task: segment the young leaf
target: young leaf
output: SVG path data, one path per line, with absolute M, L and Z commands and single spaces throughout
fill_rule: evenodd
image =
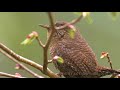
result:
M 87 23 L 92 24 L 93 22 L 93 20 L 90 15 L 89 16 L 85 16 L 87 17 L 85 18 L 87 22 Z
M 64 62 L 64 61 L 60 56 L 57 61 L 58 63 L 63 64 Z
M 82 12 L 83 17 L 85 17 L 90 16 L 90 12 Z
M 64 61 L 61 57 L 57 56 L 56 55 L 53 59 L 53 62 L 57 62 L 56 61 L 61 64 L 65 63 L 64 62 Z
M 26 38 L 21 44 L 23 45 L 27 45 L 32 43 L 34 39 L 38 37 L 38 33 L 34 31 L 33 32 L 29 34 Z
M 69 35 L 73 40 L 75 35 L 76 29 L 73 25 L 69 25 L 70 30 L 69 28 L 68 33 Z
M 87 23 L 92 24 L 93 22 L 93 20 L 90 15 L 92 13 L 88 12 L 83 12 L 82 14 L 85 19 L 86 19 Z
M 75 33 L 75 31 L 71 29 L 68 31 L 70 37 L 73 39 L 74 39 Z
M 21 44 L 22 45 L 27 45 L 32 43 L 35 38 L 31 39 L 26 38 Z
M 93 20 L 90 15 L 92 13 L 90 12 L 74 12 L 74 14 L 78 15 L 82 15 L 84 19 L 85 18 L 87 22 L 87 23 L 92 24 L 93 22 Z

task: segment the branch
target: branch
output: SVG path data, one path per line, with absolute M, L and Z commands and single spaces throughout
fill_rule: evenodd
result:
M 47 40 L 46 44 L 44 46 L 38 37 L 36 38 L 39 44 L 43 49 L 43 53 L 44 61 L 43 66 L 40 65 L 34 62 L 33 61 L 23 57 L 15 53 L 11 50 L 1 43 L 0 44 L 0 52 L 1 52 L 12 60 L 17 63 L 21 66 L 28 72 L 35 76 L 36 77 L 40 77 L 40 78 L 42 77 L 38 75 L 32 71 L 22 64 L 19 62 L 22 62 L 34 67 L 35 68 L 39 70 L 46 75 L 53 78 L 58 78 L 59 76 L 53 72 L 48 68 L 46 67 L 48 67 L 48 63 L 50 63 L 48 60 L 48 56 L 47 54 L 50 43 L 53 35 L 56 29 L 62 29 L 66 27 L 70 24 L 74 24 L 80 21 L 83 16 L 82 15 L 76 19 L 74 20 L 73 20 L 65 25 L 59 28 L 55 28 L 54 23 L 54 21 L 53 16 L 51 12 L 47 12 L 50 23 L 50 25 L 51 27 L 43 25 L 39 25 L 41 26 L 48 29 L 51 28 L 51 32 L 50 35 Z
M 78 22 L 82 19 L 83 15 L 82 15 L 76 19 L 71 21 L 71 22 L 68 23 L 63 26 L 59 27 L 61 28 L 56 27 L 55 29 L 53 16 L 51 12 L 47 12 L 50 24 L 50 28 L 48 25 L 44 25 L 40 24 L 39 26 L 44 27 L 42 28 L 50 29 L 51 27 L 51 32 L 49 37 L 48 38 L 47 42 L 46 42 L 45 46 L 43 46 L 38 38 L 37 39 L 41 47 L 42 45 L 43 49 L 43 53 L 44 51 L 43 55 L 44 59 L 43 68 L 44 73 L 46 73 L 47 67 L 49 62 L 48 61 L 48 55 L 47 54 L 50 43 L 53 35 L 56 29 L 62 29 L 66 27 L 70 24 L 74 24 Z
M 20 65 L 20 67 L 35 77 L 39 78 L 43 78 L 43 77 L 34 72 L 21 63 L 15 59 L 5 52 L 1 50 L 0 51 L 2 53 L 9 58 L 16 63 Z
M 14 78 L 26 78 L 24 77 L 18 76 L 6 73 L 2 72 L 0 72 L 0 76 L 2 76 Z
M 69 25 L 71 25 L 75 24 L 80 21 L 83 17 L 83 15 L 80 16 L 76 19 L 75 19 L 70 22 L 69 22 L 63 26 L 55 28 L 56 29 L 58 30 L 63 29 Z
M 48 17 L 50 22 L 51 28 L 51 32 L 49 37 L 48 38 L 44 48 L 42 49 L 44 50 L 43 54 L 44 58 L 43 69 L 44 73 L 47 73 L 48 59 L 48 55 L 47 54 L 50 43 L 54 32 L 55 32 L 54 21 L 53 17 L 51 12 L 46 13 L 48 14 Z
M 83 17 L 83 15 L 79 16 L 79 17 L 75 19 L 70 22 L 69 22 L 63 26 L 59 27 L 55 27 L 56 30 L 64 29 L 65 28 L 69 25 L 71 25 L 75 24 L 80 21 Z M 49 29 L 51 28 L 47 25 L 40 24 L 38 25 L 44 28 Z
M 107 56 L 107 58 L 110 65 L 111 69 L 113 69 L 111 59 L 110 61 L 110 57 L 108 53 Z
M 51 29 L 52 29 L 49 37 L 46 43 L 45 48 L 48 48 L 50 44 L 53 34 L 55 31 L 56 30 L 54 26 L 54 21 L 53 16 L 51 12 L 48 12 L 48 15 L 50 23 Z
M 44 45 L 43 45 L 41 41 L 37 36 L 36 39 L 41 47 L 44 48 L 46 46 Z
M 42 66 L 37 63 L 33 61 L 23 57 L 17 54 L 4 45 L 1 43 L 0 44 L 0 52 L 3 50 L 5 52 L 18 61 L 25 63 L 39 70 L 43 73 L 43 66 Z M 48 73 L 44 74 L 52 78 L 59 78 L 59 76 L 53 72 L 48 68 L 47 67 L 47 72 Z

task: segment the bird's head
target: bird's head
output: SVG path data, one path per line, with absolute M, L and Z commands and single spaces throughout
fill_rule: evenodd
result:
M 57 40 L 63 40 L 63 39 L 72 39 L 73 38 L 73 35 L 76 29 L 75 28 L 73 25 L 69 25 L 67 22 L 62 22 L 62 21 L 58 22 L 55 23 L 55 32 L 53 33 L 53 37 L 52 40 L 58 41 Z M 51 28 L 48 29 L 48 38 L 52 30 L 51 30 Z M 59 29 L 65 25 L 68 24 L 65 28 L 62 29 Z M 49 26 L 50 27 L 50 26 Z

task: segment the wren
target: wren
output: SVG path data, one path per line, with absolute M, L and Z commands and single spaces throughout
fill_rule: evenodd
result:
M 112 68 L 105 67 L 98 65 L 97 59 L 95 54 L 91 48 L 88 44 L 87 42 L 82 36 L 79 30 L 76 29 L 75 33 L 74 38 L 71 38 L 68 32 L 72 29 L 71 28 L 69 24 L 68 26 L 63 29 L 58 30 L 56 29 L 53 35 L 50 45 L 50 52 L 51 58 L 56 57 L 54 56 L 59 56 L 63 58 L 64 62 L 65 63 L 60 64 L 58 63 L 54 63 L 56 68 L 62 73 L 64 77 L 69 78 L 100 78 L 100 77 L 116 73 L 120 73 L 119 71 L 111 69 Z M 68 22 L 57 22 L 55 25 L 55 27 L 59 27 L 63 26 Z M 49 28 L 48 32 L 48 36 L 50 35 L 51 29 Z M 74 25 L 73 27 L 75 27 Z

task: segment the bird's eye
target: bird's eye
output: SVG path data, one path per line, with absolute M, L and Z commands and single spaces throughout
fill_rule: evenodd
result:
M 55 25 L 57 27 L 63 26 L 65 23 L 63 22 L 56 22 Z

